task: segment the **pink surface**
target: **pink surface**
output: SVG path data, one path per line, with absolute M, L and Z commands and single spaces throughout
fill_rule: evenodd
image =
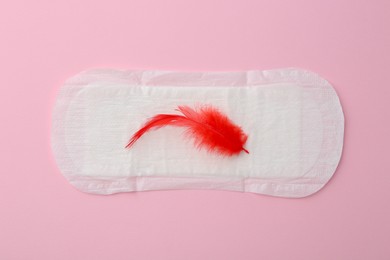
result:
M 390 259 L 390 169 L 389 165 L 390 129 L 390 92 L 389 88 L 390 48 L 390 2 L 386 0 L 368 1 L 221 1 L 200 0 L 187 2 L 178 0 L 162 1 L 81 1 L 3 1 L 0 5 L 0 87 L 1 91 L 0 116 L 1 121 L 0 148 L 0 259 L 261 259 Z M 343 157 L 335 176 L 320 193 L 304 199 L 285 199 L 241 193 L 218 191 L 177 191 L 149 192 L 103 196 L 83 194 L 68 184 L 56 167 L 50 148 L 50 116 L 58 89 L 66 78 L 82 70 L 93 67 L 108 67 L 134 69 L 217 70 L 271 69 L 291 66 L 304 68 L 317 72 L 332 82 L 342 101 L 346 119 L 345 146 Z

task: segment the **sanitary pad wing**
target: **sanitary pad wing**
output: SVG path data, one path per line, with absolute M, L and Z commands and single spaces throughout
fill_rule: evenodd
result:
M 52 148 L 59 168 L 70 183 L 82 191 L 100 194 L 135 191 L 170 189 L 218 189 L 249 192 L 286 197 L 304 197 L 321 189 L 333 175 L 341 156 L 343 142 L 344 120 L 341 106 L 337 95 L 329 83 L 314 73 L 298 69 L 281 69 L 265 71 L 230 72 L 205 72 L 201 73 L 146 71 L 91 70 L 79 74 L 69 79 L 61 89 L 57 98 L 52 120 Z M 181 106 L 191 108 L 214 107 L 245 133 L 245 152 L 238 152 L 231 156 L 222 155 L 217 152 L 201 148 L 188 136 L 188 131 L 175 121 L 170 125 L 146 132 L 130 148 L 126 148 L 131 137 L 156 115 L 183 115 L 176 109 Z

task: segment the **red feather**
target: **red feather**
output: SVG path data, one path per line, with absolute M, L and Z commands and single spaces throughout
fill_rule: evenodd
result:
M 196 109 L 195 110 L 187 106 L 179 106 L 176 110 L 182 113 L 182 115 L 164 114 L 158 114 L 148 120 L 143 127 L 134 134 L 125 148 L 130 148 L 136 141 L 148 131 L 154 129 L 158 129 L 165 126 L 175 126 L 187 128 L 186 134 L 195 140 L 195 145 L 199 148 L 205 148 L 212 152 L 216 152 L 222 155 L 229 156 L 238 154 L 242 151 L 249 153 L 243 146 L 246 142 L 248 137 L 239 126 L 235 125 L 228 117 L 215 108 L 208 106 L 203 106 Z

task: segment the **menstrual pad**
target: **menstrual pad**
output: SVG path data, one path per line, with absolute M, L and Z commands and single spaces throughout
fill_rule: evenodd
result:
M 305 197 L 321 189 L 333 175 L 340 159 L 343 145 L 344 119 L 341 106 L 337 94 L 328 82 L 314 73 L 298 69 L 283 69 L 263 71 L 231 72 L 206 72 L 198 73 L 180 72 L 105 70 L 85 71 L 67 80 L 58 95 L 52 118 L 52 148 L 59 168 L 68 181 L 81 191 L 99 194 L 151 190 L 186 189 L 216 189 L 249 192 L 284 197 Z M 193 139 L 189 138 L 185 128 L 172 125 L 147 132 L 130 147 L 126 148 L 131 137 L 154 116 L 159 114 L 182 115 L 176 109 L 180 106 L 194 108 L 208 106 L 215 108 L 240 128 L 247 136 L 244 147 L 250 154 L 243 151 L 231 156 L 222 155 L 216 151 L 199 147 Z

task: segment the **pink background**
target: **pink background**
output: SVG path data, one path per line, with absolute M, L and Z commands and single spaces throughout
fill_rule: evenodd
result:
M 281 1 L 209 0 L 187 1 L 174 0 L 92 1 L 67 0 L 61 1 L 13 1 L 0 2 L 0 134 L 0 259 L 96 259 L 377 259 L 390 259 L 390 121 L 390 29 L 390 1 L 331 0 L 327 1 Z M 346 117 L 345 147 L 342 160 L 334 177 L 320 193 L 304 199 L 286 199 L 224 191 L 174 191 L 131 193 L 110 196 L 98 196 L 81 193 L 68 184 L 56 167 L 50 148 L 51 113 L 57 91 L 66 78 L 82 70 L 94 67 L 105 67 L 137 69 L 208 70 L 237 70 L 282 68 L 291 66 L 305 68 L 319 73 L 333 84 L 341 99 Z

